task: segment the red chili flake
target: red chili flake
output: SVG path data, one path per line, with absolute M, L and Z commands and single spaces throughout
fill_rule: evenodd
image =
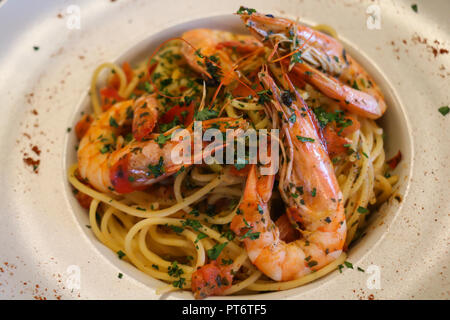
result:
M 85 194 L 81 192 L 77 192 L 75 195 L 76 198 L 82 207 L 88 209 L 90 208 L 90 205 L 93 199 L 88 195 Z
M 40 162 L 40 160 L 35 160 L 30 157 L 26 157 L 28 158 L 23 158 L 23 160 L 25 163 L 27 165 L 32 167 L 34 172 L 37 173 L 38 173 L 38 169 Z
M 38 155 L 40 155 L 41 151 L 38 147 L 39 146 L 33 146 L 32 149 L 32 151 Z
M 402 159 L 402 155 L 400 151 L 398 151 L 398 153 L 391 159 L 387 161 L 387 163 L 392 170 L 396 168 L 398 164 Z

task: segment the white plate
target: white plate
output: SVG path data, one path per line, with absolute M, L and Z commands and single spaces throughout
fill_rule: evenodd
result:
M 0 91 L 2 116 L 0 120 L 0 145 L 2 152 L 0 160 L 0 211 L 2 215 L 0 227 L 0 296 L 4 298 L 101 298 L 155 299 L 154 287 L 159 283 L 117 259 L 117 255 L 97 242 L 87 227 L 87 217 L 74 200 L 67 182 L 65 171 L 73 155 L 73 134 L 67 133 L 81 110 L 93 69 L 102 62 L 134 59 L 161 39 L 190 27 L 204 26 L 228 28 L 240 28 L 239 18 L 229 15 L 241 5 L 238 1 L 196 1 L 195 6 L 183 1 L 43 1 L 16 1 L 8 1 L 0 10 Z M 326 23 L 335 27 L 348 49 L 376 78 L 386 94 L 389 108 L 381 125 L 386 129 L 388 157 L 401 150 L 405 158 L 399 167 L 401 202 L 394 200 L 382 209 L 367 231 L 367 235 L 350 252 L 349 261 L 365 270 L 380 269 L 380 288 L 374 288 L 366 283 L 372 275 L 348 269 L 341 274 L 337 271 L 322 279 L 306 286 L 288 291 L 247 297 L 251 299 L 272 298 L 312 299 L 321 298 L 448 298 L 450 288 L 448 277 L 449 204 L 446 199 L 450 176 L 448 166 L 450 146 L 446 133 L 450 116 L 444 117 L 436 109 L 449 103 L 450 55 L 439 49 L 450 49 L 450 2 L 436 0 L 418 3 L 418 13 L 413 12 L 410 1 L 375 4 L 371 1 L 305 1 L 281 1 L 275 5 L 270 1 L 247 1 L 246 5 L 268 13 L 296 17 L 307 23 Z M 37 175 L 24 163 L 23 158 L 28 156 L 41 161 Z M 70 29 L 67 24 L 76 21 L 77 9 L 75 5 L 80 9 L 81 29 Z M 190 293 L 176 293 L 161 298 L 190 298 Z M 36 155 L 31 149 L 35 144 L 42 152 Z M 75 280 L 78 272 L 81 280 L 79 289 Z M 380 30 L 375 24 L 381 20 Z

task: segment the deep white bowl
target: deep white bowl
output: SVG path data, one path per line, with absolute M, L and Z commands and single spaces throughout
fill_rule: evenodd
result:
M 93 71 L 98 64 L 107 61 L 138 61 L 149 55 L 159 42 L 195 27 L 205 27 L 245 32 L 238 17 L 231 15 L 241 4 L 236 1 L 197 1 L 195 7 L 182 1 L 119 1 L 115 3 L 79 1 L 81 30 L 67 28 L 69 3 L 44 1 L 37 8 L 24 1 L 12 1 L 0 8 L 0 31 L 7 23 L 10 33 L 0 33 L 0 43 L 3 49 L 0 53 L 0 93 L 3 113 L 0 119 L 0 147 L 5 151 L 0 158 L 1 211 L 0 240 L 4 245 L 0 258 L 4 272 L 0 272 L 0 296 L 7 298 L 128 298 L 141 299 L 172 298 L 192 298 L 190 293 L 180 292 L 161 297 L 155 295 L 154 290 L 162 284 L 117 258 L 116 254 L 97 241 L 89 228 L 86 210 L 79 207 L 71 192 L 66 173 L 68 166 L 75 162 L 75 136 L 66 132 L 68 127 L 73 127 L 83 109 L 88 107 L 87 89 Z M 281 1 L 276 6 L 270 1 L 248 1 L 247 5 L 260 11 L 295 18 L 309 24 L 326 23 L 336 28 L 350 55 L 354 56 L 375 78 L 385 93 L 388 110 L 379 123 L 385 129 L 387 158 L 401 150 L 403 159 L 397 170 L 400 180 L 397 186 L 401 201 L 391 200 L 373 215 L 366 235 L 350 250 L 348 260 L 365 270 L 372 264 L 381 271 L 381 287 L 377 289 L 366 285 L 371 275 L 346 268 L 342 274 L 336 271 L 313 283 L 289 291 L 241 296 L 246 299 L 370 298 L 448 298 L 448 246 L 449 206 L 446 198 L 449 182 L 448 158 L 450 146 L 444 132 L 449 120 L 436 110 L 449 101 L 449 54 L 439 54 L 434 58 L 433 48 L 449 48 L 450 25 L 443 12 L 450 7 L 445 0 L 419 4 L 419 13 L 413 12 L 408 1 L 400 1 L 395 5 L 382 2 L 377 9 L 371 1 Z M 367 28 L 368 12 L 380 9 L 381 29 Z M 23 163 L 24 153 L 41 160 L 38 175 Z M 81 287 L 73 289 L 73 270 L 80 270 Z M 30 150 L 35 144 L 43 152 L 38 156 Z M 117 276 L 119 272 L 125 274 L 121 280 Z

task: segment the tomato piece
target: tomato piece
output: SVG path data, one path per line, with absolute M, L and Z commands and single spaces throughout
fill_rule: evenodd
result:
M 186 126 L 190 125 L 192 123 L 194 115 L 194 102 L 191 102 L 191 104 L 187 106 L 181 106 L 177 105 L 168 110 L 161 118 L 158 122 L 165 123 L 163 124 L 172 122 L 175 118 L 176 117 Z
M 124 62 L 122 65 L 122 68 L 126 76 L 127 82 L 128 84 L 131 81 L 134 76 L 134 72 L 131 67 L 129 63 L 128 62 Z
M 125 193 L 129 193 L 135 191 L 130 181 L 128 167 L 129 157 L 129 153 L 127 156 L 123 157 L 112 166 L 110 170 L 110 179 L 115 191 L 122 194 Z
M 86 133 L 88 131 L 93 120 L 93 119 L 90 115 L 86 114 L 78 121 L 78 122 L 75 127 L 75 133 L 79 141 L 80 140 L 81 140 Z
M 113 88 L 109 87 L 107 87 L 100 90 L 100 96 L 106 99 L 113 99 L 118 101 L 122 100 L 122 97 L 119 95 L 117 90 Z
M 298 75 L 298 73 L 292 71 L 288 73 L 288 75 L 291 81 L 297 88 L 301 88 L 302 89 L 305 87 L 306 83 L 302 78 L 302 77 Z
M 134 72 L 128 62 L 124 62 L 122 65 L 122 70 L 124 71 L 127 81 L 128 84 L 134 76 Z M 120 81 L 118 76 L 119 75 L 115 74 L 113 76 L 109 78 L 108 83 L 108 87 L 113 88 L 118 90 L 120 85 Z
M 342 136 L 339 136 L 334 129 L 329 126 L 326 126 L 323 131 L 323 137 L 325 140 L 329 156 L 332 158 L 337 155 L 348 152 L 348 148 L 343 145 L 349 144 L 349 140 Z
M 75 194 L 75 196 L 79 203 L 83 208 L 88 209 L 90 208 L 90 205 L 93 199 L 93 198 L 86 194 L 79 191 Z
M 387 161 L 387 163 L 392 170 L 396 168 L 401 160 L 402 160 L 402 154 L 399 150 L 398 153 L 391 159 Z
M 102 106 L 102 111 L 105 111 L 109 109 L 115 102 L 121 101 L 124 99 L 117 93 L 119 92 L 115 89 L 110 87 L 107 87 L 100 90 L 101 102 Z

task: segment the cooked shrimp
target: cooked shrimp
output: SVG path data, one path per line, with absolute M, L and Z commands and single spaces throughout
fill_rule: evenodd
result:
M 250 14 L 242 14 L 241 18 L 254 35 L 268 45 L 273 46 L 274 44 L 267 40 L 274 40 L 279 50 L 284 49 L 283 53 L 290 57 L 295 53 L 299 52 L 295 60 L 291 60 L 292 71 L 305 81 L 313 85 L 324 94 L 338 101 L 343 108 L 367 118 L 374 119 L 381 117 L 387 108 L 382 92 L 370 75 L 348 54 L 339 41 L 325 34 L 294 22 L 290 20 L 257 13 Z M 289 59 L 284 59 L 282 63 L 289 64 Z M 338 81 L 333 77 L 337 77 Z
M 302 236 L 299 240 L 287 243 L 281 239 L 279 228 L 271 219 L 268 207 L 268 201 L 271 195 L 274 176 L 259 176 L 256 166 L 252 166 L 246 184 L 243 200 L 239 208 L 240 212 L 232 221 L 231 228 L 238 235 L 251 235 L 243 239 L 250 259 L 255 266 L 267 276 L 276 281 L 285 281 L 292 280 L 319 269 L 339 257 L 342 252 L 346 235 L 346 225 L 341 193 L 329 158 L 319 138 L 311 112 L 298 93 L 293 101 L 282 98 L 282 93 L 265 69 L 258 75 L 266 89 L 272 93 L 271 105 L 274 109 L 274 115 L 281 115 L 281 130 L 284 134 L 284 145 L 288 153 L 280 173 L 279 189 L 287 208 L 286 212 L 291 222 L 296 224 Z
M 172 160 L 172 150 L 180 143 L 176 141 L 171 141 L 167 138 L 160 140 L 158 134 L 148 135 L 149 130 L 153 129 L 157 119 L 153 116 L 157 115 L 157 101 L 154 95 L 139 98 L 136 102 L 129 100 L 115 104 L 91 124 L 89 129 L 81 141 L 78 150 L 78 168 L 80 176 L 96 189 L 103 192 L 114 191 L 118 193 L 125 193 L 142 189 L 175 173 L 187 164 L 175 164 Z M 231 125 L 244 129 L 248 123 L 243 119 L 218 118 L 203 121 L 203 129 L 213 126 L 218 127 L 220 131 L 225 131 L 225 124 Z M 124 146 L 123 139 L 118 138 L 122 134 L 125 125 L 133 123 L 133 132 L 139 137 L 146 137 L 140 141 L 134 140 Z M 192 126 L 187 129 L 192 133 Z
M 262 47 L 262 44 L 252 36 L 235 34 L 230 32 L 217 30 L 205 29 L 194 29 L 186 32 L 181 37 L 187 41 L 182 43 L 181 51 L 184 57 L 192 69 L 218 82 L 219 78 L 224 77 L 223 82 L 225 85 L 229 84 L 235 75 L 233 66 L 233 62 L 230 57 L 223 49 L 226 48 L 232 48 L 239 53 L 248 53 Z

